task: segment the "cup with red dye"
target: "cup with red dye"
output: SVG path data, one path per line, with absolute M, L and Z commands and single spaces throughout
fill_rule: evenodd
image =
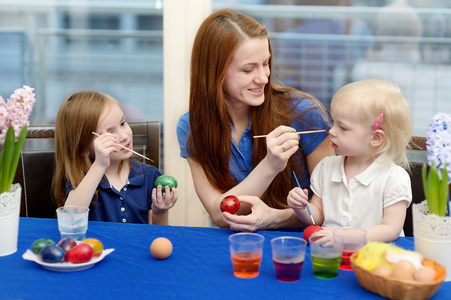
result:
M 339 229 L 335 229 L 333 232 L 334 236 L 340 236 L 343 242 L 343 246 L 342 259 L 340 265 L 340 270 L 352 270 L 350 262 L 350 256 L 354 253 L 359 251 L 366 243 L 366 236 L 367 232 L 363 229 L 347 228 L 343 228 Z

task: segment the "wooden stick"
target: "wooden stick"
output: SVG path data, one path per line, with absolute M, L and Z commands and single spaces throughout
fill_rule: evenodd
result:
M 327 130 L 313 130 L 309 131 L 302 131 L 296 132 L 294 133 L 300 134 L 304 134 L 315 133 L 320 132 L 324 132 Z M 268 136 L 266 135 L 256 135 L 258 136 L 253 136 L 253 138 L 260 138 Z
M 133 153 L 134 154 L 139 156 L 143 158 L 152 162 L 154 162 L 153 160 L 137 152 L 122 145 L 118 143 L 114 143 L 118 146 Z M 100 137 L 100 135 L 94 132 L 91 133 L 95 135 L 95 136 Z

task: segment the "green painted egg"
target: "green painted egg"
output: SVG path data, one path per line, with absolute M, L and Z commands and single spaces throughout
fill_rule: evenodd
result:
M 31 249 L 35 254 L 39 254 L 43 247 L 50 245 L 56 245 L 54 241 L 49 239 L 43 238 L 42 238 L 33 242 Z
M 177 181 L 174 177 L 167 175 L 160 175 L 155 181 L 155 187 L 161 185 L 164 191 L 166 185 L 170 187 L 170 189 L 175 188 L 177 188 Z

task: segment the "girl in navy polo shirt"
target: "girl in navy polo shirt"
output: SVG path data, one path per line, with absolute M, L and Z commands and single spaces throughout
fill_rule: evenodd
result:
M 168 211 L 176 203 L 178 196 L 176 188 L 171 190 L 167 187 L 163 194 L 162 186 L 154 187 L 155 178 L 161 175 L 158 169 L 152 166 L 140 163 L 133 159 L 131 152 L 118 146 L 116 143 L 132 149 L 132 131 L 125 119 L 122 109 L 118 101 L 109 95 L 89 89 L 72 93 L 63 103 L 58 112 L 55 124 L 55 144 L 56 166 L 53 182 L 55 197 L 58 205 L 77 205 L 90 207 L 89 219 L 99 221 L 159 224 L 168 224 Z M 93 132 L 101 136 L 96 137 Z

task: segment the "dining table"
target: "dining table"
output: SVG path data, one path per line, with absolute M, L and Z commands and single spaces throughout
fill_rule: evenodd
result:
M 309 246 L 307 247 L 300 280 L 295 282 L 283 282 L 276 280 L 271 252 L 271 238 L 283 236 L 303 236 L 301 231 L 283 231 L 271 230 L 257 231 L 265 238 L 259 276 L 254 278 L 242 279 L 234 276 L 230 253 L 228 237 L 234 233 L 231 229 L 162 225 L 135 224 L 89 221 L 88 225 L 87 238 L 95 238 L 102 242 L 105 250 L 113 251 L 85 270 L 50 270 L 33 261 L 22 258 L 35 240 L 45 238 L 58 242 L 60 238 L 56 219 L 36 218 L 23 218 L 19 220 L 18 248 L 16 252 L 7 256 L 0 257 L 0 299 L 245 299 L 383 299 L 380 296 L 362 288 L 353 271 L 340 270 L 337 277 L 333 279 L 320 279 L 313 276 L 313 272 Z M 150 251 L 150 245 L 157 237 L 164 237 L 170 240 L 173 246 L 172 254 L 166 259 L 159 260 L 153 257 Z M 451 299 L 451 282 L 444 282 L 431 299 Z M 414 250 L 414 241 L 412 237 L 401 237 L 393 243 L 408 250 Z

